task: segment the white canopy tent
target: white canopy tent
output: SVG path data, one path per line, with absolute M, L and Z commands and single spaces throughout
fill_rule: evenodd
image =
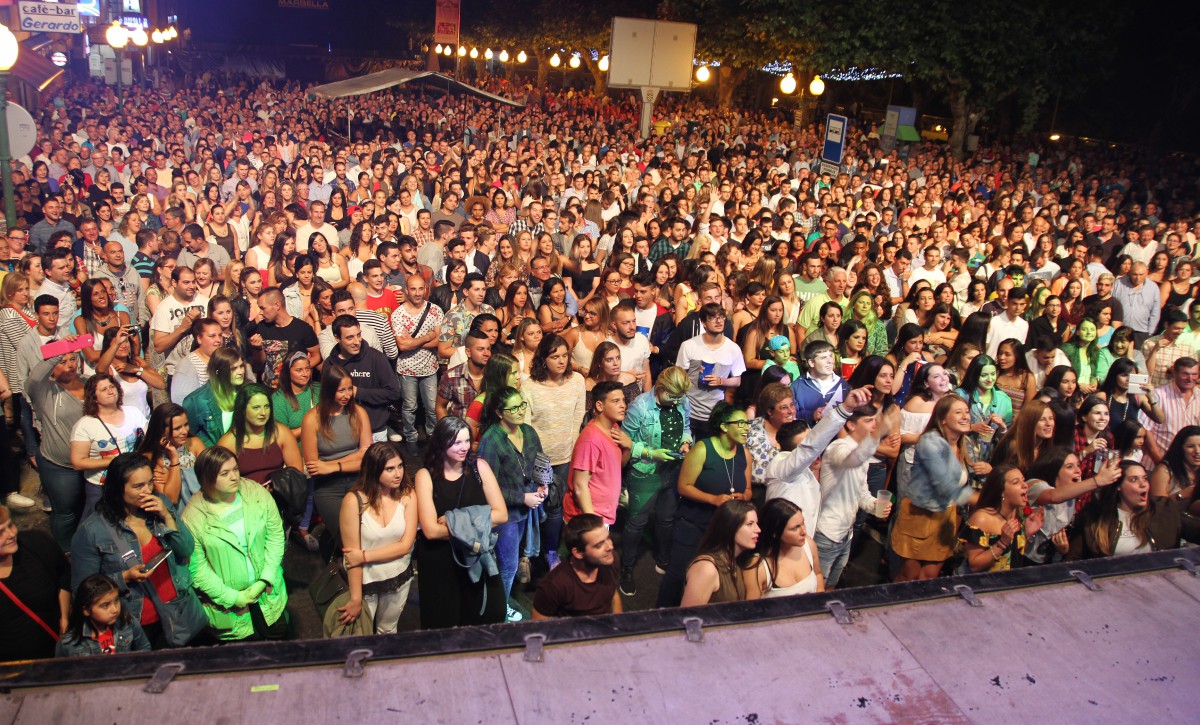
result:
M 450 91 L 469 94 L 515 107 L 524 107 L 523 103 L 492 94 L 443 74 L 430 71 L 417 71 L 398 68 L 393 68 L 358 77 L 314 87 L 310 90 L 318 96 L 332 99 L 364 94 L 386 89 L 395 86 L 417 83 Z

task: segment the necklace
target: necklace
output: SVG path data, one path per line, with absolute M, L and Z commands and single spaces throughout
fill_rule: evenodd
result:
M 729 487 L 729 494 L 735 494 L 735 489 L 733 479 L 733 474 L 734 464 L 736 457 L 736 449 L 731 449 L 732 457 L 726 460 L 714 446 L 714 451 L 722 461 L 723 465 L 723 469 L 726 474 Z

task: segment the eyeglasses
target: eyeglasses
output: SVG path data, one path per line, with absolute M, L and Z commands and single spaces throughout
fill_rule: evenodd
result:
M 729 420 L 731 421 L 726 421 L 725 425 L 730 425 L 737 426 L 743 428 L 748 428 L 751 422 L 747 420 Z
M 512 413 L 522 413 L 526 411 L 529 407 L 529 402 L 523 402 L 517 405 L 502 409 L 503 412 Z

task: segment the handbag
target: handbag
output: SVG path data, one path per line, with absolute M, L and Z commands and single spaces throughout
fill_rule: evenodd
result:
M 342 556 L 334 556 L 332 560 L 318 573 L 309 586 L 309 592 L 323 624 L 324 636 L 328 638 L 374 633 L 373 619 L 365 610 L 361 611 L 356 621 L 347 625 L 340 624 L 337 611 L 349 602 L 351 594 L 344 562 Z M 359 504 L 360 528 L 361 532 L 361 517 L 365 507 L 362 498 L 356 493 Z
M 16 606 L 32 619 L 56 641 L 60 641 L 60 635 L 49 626 L 30 608 L 21 600 L 0 580 L 0 591 L 4 592 Z
M 300 519 L 306 507 L 308 495 L 308 477 L 300 471 L 294 468 L 285 466 L 271 473 L 267 479 L 267 487 L 276 503 L 285 526 L 294 526 Z

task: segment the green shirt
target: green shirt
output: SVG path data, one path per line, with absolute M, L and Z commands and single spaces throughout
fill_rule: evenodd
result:
M 313 382 L 306 390 L 296 397 L 299 409 L 293 409 L 291 404 L 278 389 L 272 395 L 271 402 L 275 420 L 291 430 L 300 428 L 304 414 L 319 402 L 320 384 Z

